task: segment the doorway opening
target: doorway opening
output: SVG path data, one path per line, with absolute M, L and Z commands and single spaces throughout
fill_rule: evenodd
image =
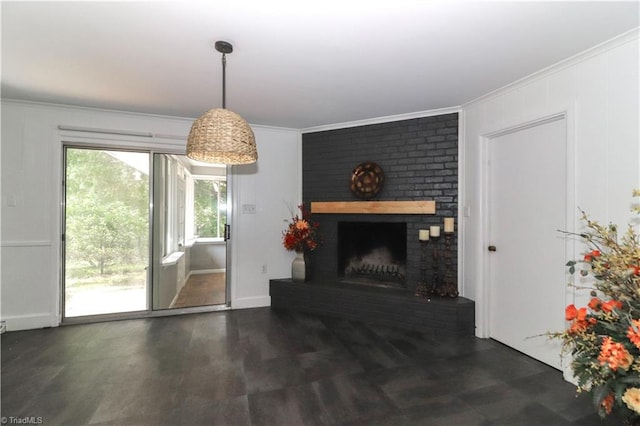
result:
M 226 166 L 198 165 L 184 156 L 146 152 L 65 146 L 64 155 L 63 270 L 63 320 L 81 321 L 98 316 L 123 317 L 149 315 L 174 309 L 187 312 L 193 308 L 210 307 L 215 310 L 229 306 L 227 262 L 227 173 Z

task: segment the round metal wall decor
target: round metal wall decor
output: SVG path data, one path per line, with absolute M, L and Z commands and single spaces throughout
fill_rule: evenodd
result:
M 350 190 L 356 197 L 364 199 L 370 199 L 376 196 L 382 188 L 384 181 L 384 173 L 381 167 L 377 163 L 371 162 L 364 162 L 360 164 L 353 170 L 351 178 Z

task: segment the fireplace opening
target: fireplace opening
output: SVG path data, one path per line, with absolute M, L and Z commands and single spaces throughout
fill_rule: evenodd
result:
M 338 222 L 338 275 L 341 281 L 382 287 L 405 288 L 406 276 L 407 246 L 406 237 L 406 222 Z

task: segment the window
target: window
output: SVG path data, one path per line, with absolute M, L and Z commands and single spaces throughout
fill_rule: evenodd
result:
M 157 187 L 156 198 L 156 207 L 160 213 L 156 219 L 161 227 L 163 237 L 162 242 L 162 255 L 167 256 L 179 250 L 185 244 L 186 218 L 187 213 L 186 208 L 187 186 L 188 173 L 178 157 L 165 154 L 155 154 L 155 186 Z
M 196 239 L 223 240 L 226 222 L 227 190 L 226 171 L 225 167 L 207 168 L 197 166 L 198 175 L 193 173 L 192 166 L 185 157 L 163 154 L 155 154 L 156 179 L 154 183 L 154 191 L 157 195 L 155 207 L 158 213 L 157 221 L 162 238 L 159 242 L 163 258 L 177 251 L 182 251 L 184 246 L 190 246 Z
M 226 219 L 227 183 L 224 178 L 218 177 L 205 178 L 203 177 L 194 177 L 194 230 L 196 238 L 223 238 Z

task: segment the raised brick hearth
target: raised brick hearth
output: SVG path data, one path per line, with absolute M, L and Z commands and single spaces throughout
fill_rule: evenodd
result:
M 352 284 L 325 282 L 294 282 L 289 279 L 275 279 L 270 281 L 271 307 L 282 308 L 317 314 L 418 331 L 436 336 L 472 336 L 475 332 L 475 302 L 462 297 L 454 298 L 433 298 L 429 300 L 417 297 L 407 291 L 387 288 L 376 288 Z

